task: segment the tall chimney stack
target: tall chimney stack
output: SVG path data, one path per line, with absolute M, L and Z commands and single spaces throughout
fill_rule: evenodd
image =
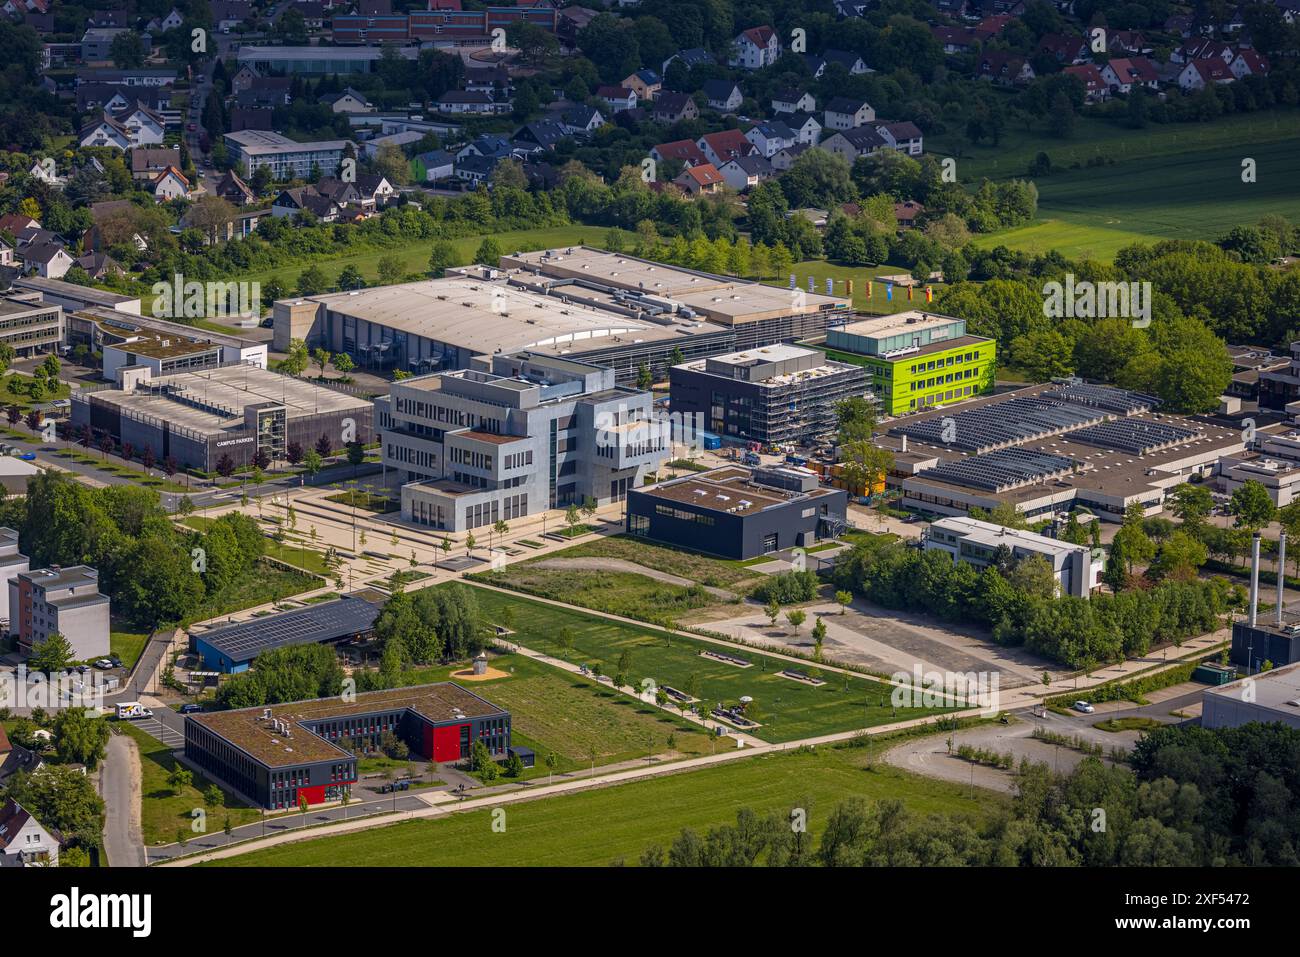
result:
M 1279 629 L 1283 623 L 1284 588 L 1286 549 L 1286 543 L 1287 539 L 1285 530 L 1282 530 L 1279 537 L 1277 565 L 1277 586 L 1276 621 Z
M 1248 621 L 1249 626 L 1253 628 L 1257 622 L 1259 571 L 1260 545 L 1261 541 L 1260 534 L 1256 532 L 1253 537 L 1252 542 Z

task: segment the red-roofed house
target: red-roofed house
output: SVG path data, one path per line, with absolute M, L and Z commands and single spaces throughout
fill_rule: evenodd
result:
M 1234 76 L 1239 79 L 1249 75 L 1266 76 L 1271 68 L 1267 58 L 1252 48 L 1239 48 L 1230 62 L 1229 67 Z
M 690 140 L 680 140 L 655 146 L 649 153 L 657 162 L 674 161 L 679 161 L 688 166 L 701 165 L 709 162 L 708 158 L 696 143 Z
M 1178 86 L 1185 91 L 1199 91 L 1212 84 L 1227 84 L 1233 82 L 1236 78 L 1226 62 L 1215 57 L 1194 60 L 1186 64 L 1178 76 Z
M 1135 86 L 1155 90 L 1159 87 L 1159 76 L 1155 65 L 1146 57 L 1112 59 L 1101 70 L 1102 76 L 1111 91 L 1127 95 Z
M 1103 101 L 1109 97 L 1110 90 L 1100 70 L 1093 64 L 1081 64 L 1065 67 L 1062 72 L 1066 75 L 1075 77 L 1082 81 L 1085 89 L 1085 102 L 1092 103 Z
M 0 867 L 11 866 L 23 867 L 42 866 L 57 866 L 60 844 L 58 836 L 46 828 L 24 808 L 13 800 L 9 798 L 0 809 Z
M 724 165 L 731 160 L 754 153 L 756 149 L 751 141 L 738 128 L 709 134 L 701 137 L 696 143 L 709 162 L 716 166 Z
M 715 166 L 710 163 L 689 167 L 672 181 L 691 195 L 711 194 L 717 192 L 725 183 L 725 179 Z
M 770 26 L 758 26 L 743 31 L 734 39 L 735 51 L 729 59 L 729 66 L 751 70 L 761 69 L 774 64 L 781 54 L 781 46 L 779 38 Z
M 1090 50 L 1087 42 L 1080 36 L 1069 34 L 1046 34 L 1039 40 L 1039 50 L 1055 57 L 1059 62 L 1067 64 L 1083 64 L 1090 58 Z
M 618 86 L 605 85 L 597 88 L 596 95 L 615 113 L 634 109 L 637 105 L 637 97 L 635 91 L 629 88 Z

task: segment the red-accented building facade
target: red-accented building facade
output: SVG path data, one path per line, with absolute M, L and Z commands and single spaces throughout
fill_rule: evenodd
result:
M 338 800 L 357 779 L 357 755 L 377 752 L 386 733 L 404 741 L 414 755 L 442 763 L 467 759 L 475 742 L 482 740 L 494 758 L 504 758 L 510 747 L 510 713 L 454 683 L 439 683 L 277 705 L 188 715 L 185 724 L 185 753 L 190 762 L 261 806 L 272 810 L 297 808 L 304 798 L 309 805 Z

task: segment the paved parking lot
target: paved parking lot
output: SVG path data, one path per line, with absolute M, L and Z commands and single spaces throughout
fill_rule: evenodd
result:
M 162 742 L 166 746 L 173 749 L 178 749 L 184 747 L 184 740 L 183 733 L 175 727 L 164 723 L 157 717 L 135 720 L 130 723 L 136 727 Z

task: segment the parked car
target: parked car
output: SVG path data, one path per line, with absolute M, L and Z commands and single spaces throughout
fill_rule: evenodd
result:
M 185 703 L 178 709 L 179 713 L 183 715 L 200 712 L 202 710 L 201 706 L 195 703 Z
M 119 656 L 115 653 L 111 653 L 109 656 L 109 659 L 113 667 L 122 667 L 122 662 Z
M 110 659 L 102 658 L 94 661 L 94 667 L 103 670 L 108 670 L 114 667 L 113 663 Z
M 1073 703 L 1073 708 L 1078 711 L 1085 714 L 1090 714 L 1094 713 L 1094 706 L 1088 702 L 1083 700 L 1080 700 Z
M 85 674 L 91 670 L 90 666 L 85 664 L 81 664 L 76 667 L 76 671 L 81 674 Z
M 33 452 L 30 451 L 22 453 L 19 457 L 20 459 L 26 461 L 32 461 L 36 460 L 37 455 Z

